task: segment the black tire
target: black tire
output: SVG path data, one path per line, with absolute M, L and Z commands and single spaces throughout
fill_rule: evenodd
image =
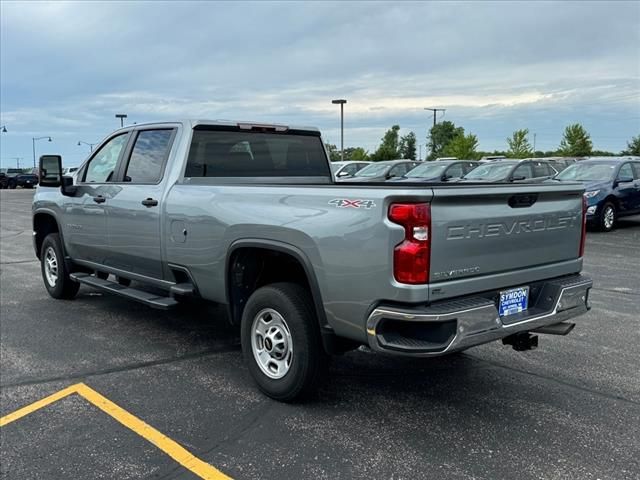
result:
M 251 295 L 243 312 L 241 326 L 241 341 L 244 358 L 250 373 L 261 391 L 271 398 L 286 402 L 305 397 L 314 392 L 322 382 L 328 363 L 328 356 L 323 349 L 319 327 L 310 293 L 298 284 L 290 283 L 275 283 L 258 289 Z M 280 315 L 290 335 L 292 347 L 290 365 L 283 377 L 275 379 L 266 374 L 256 357 L 252 343 L 254 339 L 253 330 L 254 324 L 260 313 L 270 308 Z M 263 348 L 267 348 L 268 340 L 264 339 Z M 256 336 L 256 346 L 259 342 Z
M 61 299 L 71 299 L 75 297 L 80 287 L 80 284 L 71 280 L 65 264 L 62 244 L 58 233 L 51 233 L 43 240 L 41 251 L 41 271 L 45 287 L 52 298 Z M 55 261 L 55 282 L 53 279 L 53 273 L 52 261 Z
M 14 182 L 10 183 L 9 182 L 8 188 L 11 189 L 16 189 L 16 183 L 12 183 Z
M 598 229 L 604 232 L 608 232 L 612 231 L 615 227 L 617 219 L 617 210 L 615 204 L 611 202 L 606 202 L 602 207 L 598 216 Z

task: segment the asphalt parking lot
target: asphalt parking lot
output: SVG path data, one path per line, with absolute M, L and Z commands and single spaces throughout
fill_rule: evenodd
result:
M 592 311 L 578 319 L 578 325 L 568 337 L 541 336 L 539 349 L 521 354 L 495 342 L 455 356 L 424 360 L 390 358 L 359 350 L 334 359 L 329 380 L 316 398 L 304 404 L 282 405 L 257 392 L 243 364 L 236 333 L 226 326 L 223 311 L 197 302 L 173 312 L 161 312 L 83 287 L 75 301 L 55 301 L 46 294 L 31 243 L 31 190 L 0 191 L 0 416 L 4 416 L 79 382 L 162 434 L 205 463 L 235 479 L 370 478 L 399 479 L 640 479 L 640 216 L 628 218 L 612 234 L 588 233 L 585 273 L 593 277 Z M 131 429 L 105 411 L 105 401 L 72 393 L 0 428 L 0 476 L 13 479 L 51 478 L 158 479 L 199 477 L 145 438 L 145 427 Z

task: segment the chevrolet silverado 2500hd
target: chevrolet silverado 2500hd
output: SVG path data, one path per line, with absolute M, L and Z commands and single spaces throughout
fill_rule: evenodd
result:
M 41 182 L 33 202 L 33 238 L 45 286 L 53 298 L 72 299 L 81 283 L 162 309 L 174 307 L 188 295 L 227 305 L 231 323 L 239 325 L 244 356 L 249 370 L 260 389 L 274 399 L 291 400 L 315 388 L 327 363 L 327 355 L 366 345 L 378 353 L 420 356 L 439 356 L 499 339 L 520 351 L 534 347 L 538 332 L 567 334 L 574 324 L 565 321 L 588 311 L 588 295 L 592 282 L 580 274 L 585 236 L 585 209 L 581 184 L 365 183 L 334 182 L 320 133 L 312 128 L 245 123 L 187 121 L 129 126 L 109 135 L 78 170 L 75 179 L 63 176 L 60 156 L 41 156 Z

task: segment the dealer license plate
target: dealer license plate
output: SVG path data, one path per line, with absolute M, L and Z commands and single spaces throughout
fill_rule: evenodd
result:
M 528 308 L 528 304 L 529 286 L 502 291 L 500 292 L 499 311 L 499 315 L 502 317 L 512 315 L 523 311 Z

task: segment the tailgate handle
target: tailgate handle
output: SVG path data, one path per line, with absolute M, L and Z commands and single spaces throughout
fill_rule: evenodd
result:
M 538 196 L 537 194 L 517 194 L 510 197 L 508 201 L 509 206 L 513 208 L 524 208 L 529 207 L 536 203 Z

